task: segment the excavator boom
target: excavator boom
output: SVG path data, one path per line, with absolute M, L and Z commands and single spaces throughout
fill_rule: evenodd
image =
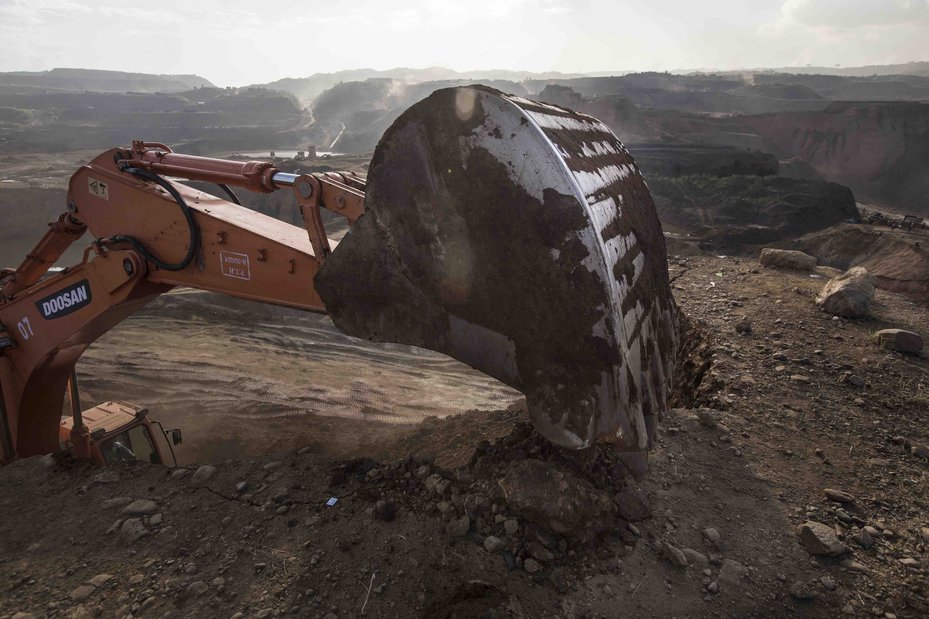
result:
M 440 90 L 404 113 L 380 140 L 366 179 L 350 173 L 286 174 L 267 162 L 237 162 L 178 154 L 163 144 L 142 142 L 104 152 L 74 174 L 69 185 L 67 209 L 18 269 L 0 272 L 0 447 L 3 460 L 58 450 L 57 428 L 75 363 L 89 344 L 150 300 L 176 286 L 188 286 L 242 298 L 331 314 L 336 325 L 348 334 L 371 340 L 407 343 L 444 352 L 526 393 L 534 427 L 556 444 L 578 449 L 604 439 L 639 455 L 649 447 L 656 417 L 666 405 L 677 342 L 676 312 L 668 281 L 664 239 L 648 190 L 631 156 L 609 129 L 596 119 L 477 86 Z M 230 186 L 254 192 L 292 191 L 304 219 L 301 228 L 241 207 Z M 87 229 L 95 238 L 80 264 L 43 279 L 48 270 Z M 321 208 L 345 217 L 351 226 L 341 243 L 327 237 Z M 222 187 L 228 201 L 167 178 L 214 182 Z M 87 444 L 86 429 L 76 423 L 70 434 L 75 445 Z

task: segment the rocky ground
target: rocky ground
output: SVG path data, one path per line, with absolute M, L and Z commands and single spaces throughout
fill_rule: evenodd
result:
M 533 436 L 519 407 L 429 421 L 394 446 L 391 458 L 336 460 L 305 448 L 251 461 L 224 461 L 172 470 L 140 464 L 103 470 L 50 457 L 21 461 L 0 470 L 0 617 L 53 616 L 253 617 L 290 616 L 462 617 L 769 616 L 925 616 L 929 611 L 929 562 L 927 360 L 878 349 L 869 339 L 873 330 L 898 326 L 929 334 L 929 314 L 903 297 L 879 290 L 872 320 L 847 321 L 819 312 L 812 301 L 826 280 L 762 268 L 753 259 L 671 258 L 671 275 L 678 302 L 693 323 L 679 374 L 678 408 L 667 414 L 644 481 L 631 480 L 614 454 L 605 449 L 564 453 Z

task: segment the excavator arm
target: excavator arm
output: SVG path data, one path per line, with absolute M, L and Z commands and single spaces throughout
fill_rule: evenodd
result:
M 46 453 L 58 450 L 58 427 L 66 390 L 77 360 L 91 343 L 158 295 L 182 285 L 247 299 L 319 312 L 327 311 L 312 282 L 322 263 L 338 243 L 327 238 L 319 208 L 328 208 L 353 222 L 364 212 L 364 180 L 353 173 L 301 175 L 286 174 L 265 162 L 237 162 L 176 154 L 164 145 L 135 142 L 130 149 L 113 149 L 102 154 L 71 176 L 66 209 L 18 269 L 6 272 L 0 290 L 0 383 L 3 407 L 0 423 L 2 459 Z M 304 217 L 306 228 L 300 228 L 165 178 L 170 177 L 206 181 L 258 192 L 292 191 Z M 81 263 L 42 279 L 65 251 L 87 231 L 95 237 Z

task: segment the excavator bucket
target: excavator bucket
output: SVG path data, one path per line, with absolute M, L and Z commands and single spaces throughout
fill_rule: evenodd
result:
M 377 146 L 368 174 L 364 214 L 352 227 L 316 276 L 317 289 L 338 328 L 358 338 L 408 344 L 443 352 L 525 393 L 534 428 L 555 444 L 579 449 L 601 440 L 615 441 L 624 451 L 644 453 L 650 444 L 656 415 L 666 407 L 677 343 L 676 307 L 670 291 L 664 239 L 650 193 L 632 157 L 608 127 L 596 119 L 566 109 L 505 94 L 481 85 L 440 90 L 410 108 L 391 126 Z

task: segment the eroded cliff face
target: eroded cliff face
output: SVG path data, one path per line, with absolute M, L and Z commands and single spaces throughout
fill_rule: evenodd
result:
M 875 278 L 878 288 L 904 294 L 921 303 L 929 302 L 929 253 L 921 246 L 924 241 L 923 232 L 918 229 L 914 232 L 892 235 L 880 229 L 857 225 L 840 225 L 799 238 L 791 246 L 815 256 L 821 264 L 845 270 L 855 266 L 865 267 Z
M 825 179 L 850 186 L 859 198 L 891 204 L 915 212 L 929 214 L 929 176 L 922 172 L 929 157 L 929 105 L 918 103 L 834 103 L 821 112 L 759 115 L 740 119 L 766 141 L 781 159 L 797 157 L 807 162 Z
M 852 191 L 842 185 L 816 180 L 804 180 L 766 176 L 732 176 L 721 178 L 703 175 L 672 178 L 654 175 L 648 179 L 661 222 L 686 231 L 709 246 L 727 252 L 749 252 L 758 245 L 780 242 L 832 226 L 844 220 L 859 218 Z

